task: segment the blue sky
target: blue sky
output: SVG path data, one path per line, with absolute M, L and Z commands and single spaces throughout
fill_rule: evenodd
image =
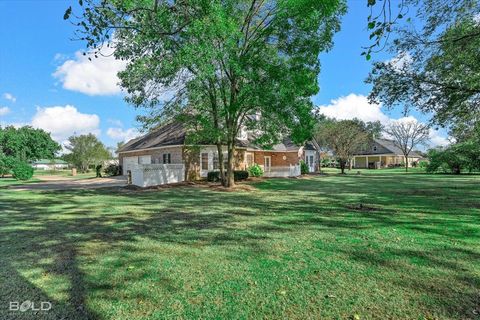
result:
M 90 62 L 78 53 L 86 48 L 84 42 L 72 41 L 74 26 L 63 20 L 64 11 L 70 5 L 69 1 L 41 0 L 24 1 L 4 0 L 0 2 L 0 38 L 2 42 L 0 49 L 0 125 L 13 124 L 17 125 L 28 124 L 50 131 L 55 139 L 62 143 L 70 134 L 96 133 L 106 145 L 113 146 L 119 141 L 133 137 L 136 133 L 135 116 L 140 112 L 123 101 L 122 94 L 116 86 L 115 70 L 122 67 L 122 63 L 110 59 Z M 366 20 L 369 13 L 365 0 L 348 2 L 349 11 L 343 18 L 342 29 L 334 38 L 335 45 L 331 51 L 321 54 L 320 92 L 312 100 L 325 114 L 339 118 L 348 118 L 356 116 L 364 120 L 385 120 L 402 118 L 401 110 L 386 111 L 377 106 L 368 105 L 366 98 L 371 87 L 364 82 L 372 65 L 361 56 L 362 46 L 369 44 Z M 433 144 L 444 143 L 444 133 L 432 133 Z M 393 57 L 383 52 L 373 56 L 373 60 L 386 60 Z M 421 121 L 427 121 L 427 117 L 414 112 L 410 115 Z

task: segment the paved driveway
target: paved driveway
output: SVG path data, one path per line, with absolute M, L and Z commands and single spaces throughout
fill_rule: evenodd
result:
M 90 189 L 110 187 L 118 187 L 126 185 L 126 177 L 118 176 L 119 177 L 96 178 L 84 179 L 80 179 L 76 180 L 72 179 L 57 177 L 57 179 L 48 178 L 43 180 L 46 181 L 35 183 L 30 183 L 22 185 L 15 185 L 8 187 L 8 189 L 19 190 L 56 190 L 79 189 Z

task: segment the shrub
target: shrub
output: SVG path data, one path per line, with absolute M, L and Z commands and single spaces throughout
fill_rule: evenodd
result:
M 428 165 L 428 161 L 424 160 L 420 160 L 422 161 L 419 161 L 419 167 L 423 169 L 426 169 Z
M 309 172 L 309 168 L 307 164 L 302 160 L 300 162 L 300 166 L 301 174 L 308 174 Z
M 248 171 L 244 170 L 237 170 L 239 171 L 234 171 L 234 180 L 237 181 L 248 179 L 249 175 Z
M 207 181 L 212 182 L 216 182 L 220 181 L 220 172 L 218 171 L 211 171 L 207 173 Z
M 238 181 L 247 179 L 249 175 L 247 171 L 243 170 L 237 170 L 233 172 L 234 176 L 234 181 Z M 219 182 L 220 180 L 220 172 L 218 171 L 211 171 L 207 173 L 207 181 L 212 182 Z
M 104 170 L 105 174 L 111 176 L 115 176 L 120 175 L 121 169 L 120 171 L 120 166 L 115 164 L 109 164 Z
M 34 171 L 33 169 L 28 163 L 24 162 L 18 162 L 14 164 L 12 171 L 14 178 L 18 180 L 28 180 L 32 178 Z
M 13 168 L 15 163 L 15 159 L 13 157 L 4 155 L 0 150 L 0 177 L 4 177 L 3 176 L 11 173 L 12 168 Z
M 263 173 L 264 173 L 262 169 L 258 164 L 255 164 L 248 168 L 248 172 L 250 175 L 251 176 L 255 177 L 259 177 L 263 175 Z

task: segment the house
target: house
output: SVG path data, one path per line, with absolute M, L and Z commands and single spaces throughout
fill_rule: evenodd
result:
M 216 145 L 204 144 L 196 147 L 188 145 L 186 141 L 187 131 L 181 122 L 170 122 L 140 137 L 128 142 L 117 151 L 124 175 L 140 164 L 185 164 L 185 177 L 190 180 L 205 177 L 209 171 L 219 170 L 219 159 Z M 314 171 L 318 162 L 317 149 L 312 142 L 301 146 L 295 145 L 290 139 L 286 138 L 280 143 L 269 149 L 262 148 L 254 144 L 252 137 L 243 130 L 237 139 L 235 145 L 235 152 L 234 165 L 236 170 L 244 170 L 256 163 L 263 168 L 266 176 L 289 176 L 290 166 L 298 166 L 300 160 L 304 160 L 309 167 L 310 171 Z M 226 164 L 227 149 L 224 148 L 224 159 Z
M 400 166 L 404 166 L 405 160 L 403 153 L 400 148 L 397 147 L 392 140 L 384 139 L 375 139 L 365 148 L 363 148 L 354 154 L 352 161 L 352 168 L 368 168 L 372 169 L 379 168 Z M 423 157 L 417 153 L 413 151 L 409 154 L 408 165 L 410 168 L 414 162 L 417 163 Z
M 46 170 L 50 170 L 67 169 L 68 167 L 68 163 L 62 160 L 58 159 L 42 159 L 35 161 L 31 164 L 34 169 Z

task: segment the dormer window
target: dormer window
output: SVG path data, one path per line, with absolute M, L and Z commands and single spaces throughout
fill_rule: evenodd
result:
M 374 152 L 377 151 L 377 146 L 373 146 L 373 150 Z

